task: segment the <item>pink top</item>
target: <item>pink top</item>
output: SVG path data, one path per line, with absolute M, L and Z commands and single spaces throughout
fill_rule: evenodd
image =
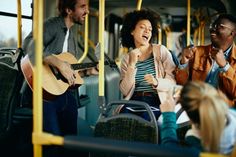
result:
M 172 89 L 175 84 L 176 84 L 173 72 L 174 72 L 176 66 L 174 62 L 173 61 L 172 56 L 168 49 L 164 46 L 163 45 L 153 44 L 153 54 L 156 73 L 156 77 L 159 83 L 156 89 L 159 96 L 161 102 L 163 102 L 166 98 L 167 92 Z M 135 77 L 137 70 L 136 68 L 128 67 L 129 56 L 130 55 L 126 54 L 123 59 L 121 63 L 121 67 L 120 68 L 121 72 L 120 89 L 125 99 L 128 100 L 130 99 L 134 91 L 135 87 Z

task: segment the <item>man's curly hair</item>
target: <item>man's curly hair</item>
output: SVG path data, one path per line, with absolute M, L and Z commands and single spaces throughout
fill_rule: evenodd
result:
M 144 9 L 140 10 L 136 10 L 132 12 L 128 13 L 124 16 L 122 29 L 121 30 L 121 42 L 122 46 L 129 48 L 131 48 L 129 47 L 135 48 L 134 39 L 131 33 L 135 28 L 135 27 L 139 21 L 144 20 L 149 20 L 152 26 L 152 36 L 150 41 L 151 41 L 154 35 L 157 34 L 158 30 L 157 24 L 160 19 L 159 15 L 154 12 L 150 10 Z

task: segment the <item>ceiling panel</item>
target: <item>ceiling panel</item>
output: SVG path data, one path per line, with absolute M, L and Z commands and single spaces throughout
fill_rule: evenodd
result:
M 186 8 L 187 4 L 187 0 L 143 0 L 142 3 L 142 7 L 147 8 L 155 9 L 158 8 L 166 8 L 170 7 L 181 8 Z M 194 8 L 204 7 L 205 6 L 213 9 L 219 12 L 225 12 L 226 10 L 226 9 L 224 5 L 221 1 L 222 0 L 191 0 L 191 7 Z M 105 4 L 106 10 L 109 10 L 117 8 L 135 8 L 136 6 L 136 0 L 105 0 Z M 99 0 L 90 0 L 90 6 L 98 9 L 99 5 Z

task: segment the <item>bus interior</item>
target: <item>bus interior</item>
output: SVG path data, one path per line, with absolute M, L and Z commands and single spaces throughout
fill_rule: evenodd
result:
M 77 37 L 80 50 L 85 56 L 79 61 L 85 63 L 97 63 L 104 53 L 104 78 L 100 79 L 99 76 L 87 76 L 83 77 L 84 83 L 78 88 L 80 100 L 80 106 L 78 106 L 78 137 L 59 137 L 42 133 L 42 129 L 33 139 L 36 130 L 33 129 L 35 124 L 33 111 L 34 107 L 33 102 L 33 94 L 25 81 L 18 64 L 21 57 L 25 53 L 22 49 L 22 43 L 27 34 L 34 29 L 39 29 L 34 24 L 34 14 L 42 14 L 43 20 L 57 15 L 56 4 L 57 6 L 57 0 L 44 0 L 42 5 L 36 0 L 9 0 L 0 2 L 0 17 L 2 26 L 0 30 L 0 62 L 5 63 L 7 58 L 7 64 L 14 64 L 19 67 L 14 67 L 7 71 L 1 65 L 0 84 L 0 150 L 2 150 L 1 156 L 41 156 L 40 149 L 42 145 L 61 145 L 65 148 L 76 150 L 84 150 L 90 154 L 78 154 L 78 156 L 96 156 L 97 152 L 119 153 L 124 154 L 130 153 L 136 156 L 197 156 L 190 151 L 186 150 L 174 150 L 170 153 L 169 148 L 154 146 L 151 144 L 142 144 L 129 141 L 130 143 L 108 139 L 103 140 L 94 138 L 95 129 L 98 133 L 102 132 L 96 128 L 99 121 L 107 109 L 107 105 L 114 101 L 118 101 L 117 103 L 124 103 L 122 95 L 119 89 L 120 74 L 119 69 L 122 57 L 128 52 L 128 48 L 121 46 L 120 35 L 120 31 L 122 27 L 123 17 L 128 12 L 141 8 L 149 9 L 157 13 L 160 17 L 160 21 L 158 24 L 158 32 L 154 40 L 155 43 L 165 45 L 177 59 L 176 64 L 178 64 L 179 57 L 181 54 L 181 50 L 180 46 L 185 47 L 191 45 L 205 45 L 210 43 L 210 38 L 208 29 L 212 21 L 221 13 L 228 13 L 236 15 L 235 7 L 236 1 L 230 0 L 136 0 L 89 0 L 89 14 L 85 25 L 79 26 L 75 26 L 73 30 Z M 220 157 L 220 154 L 212 154 L 202 153 L 198 156 L 211 157 Z M 179 43 L 179 38 L 184 32 L 186 36 L 182 43 Z M 37 12 L 34 3 L 40 4 L 38 10 L 41 5 L 41 11 Z M 100 30 L 100 22 L 104 24 L 104 30 Z M 99 33 L 103 34 L 104 40 L 100 41 Z M 9 60 L 13 56 L 17 56 L 16 60 Z M 104 82 L 102 88 L 98 83 Z M 142 148 L 147 151 L 137 151 Z M 13 33 L 13 36 L 7 35 Z

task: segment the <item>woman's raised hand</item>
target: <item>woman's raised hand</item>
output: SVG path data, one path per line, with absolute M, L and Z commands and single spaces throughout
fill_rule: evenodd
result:
M 176 103 L 175 102 L 172 95 L 172 91 L 170 90 L 167 94 L 166 100 L 162 103 L 160 104 L 160 108 L 161 112 L 174 112 Z
M 129 54 L 129 64 L 131 67 L 135 67 L 136 64 L 138 60 L 138 58 L 141 54 L 141 52 L 139 48 L 136 48 L 132 50 Z

